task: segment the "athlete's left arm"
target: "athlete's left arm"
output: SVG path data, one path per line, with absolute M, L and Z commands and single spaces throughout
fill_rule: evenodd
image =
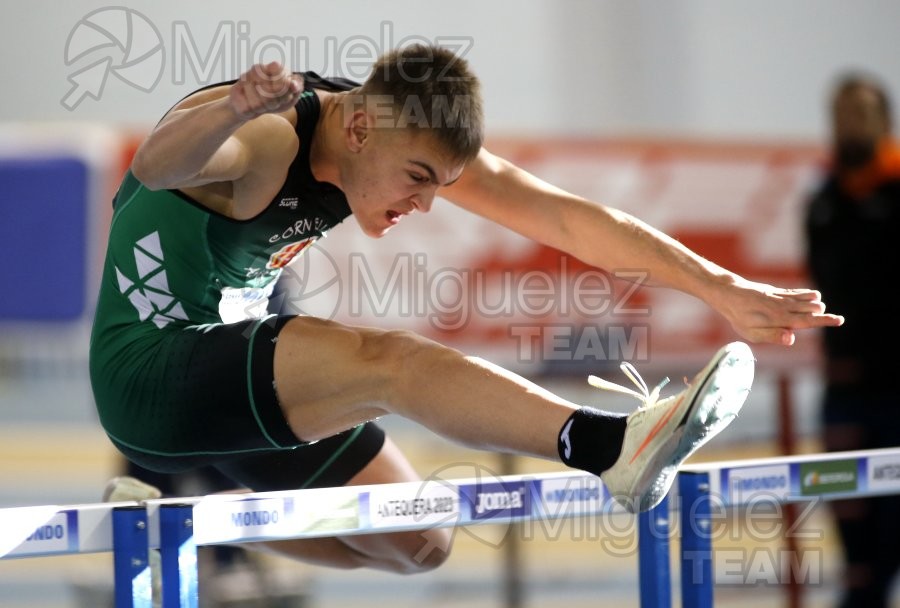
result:
M 789 345 L 794 343 L 794 330 L 843 324 L 842 317 L 826 313 L 818 292 L 810 289 L 785 289 L 750 281 L 701 257 L 674 239 L 625 212 L 576 196 L 539 179 L 508 161 L 482 150 L 478 157 L 468 165 L 457 183 L 438 191 L 439 195 L 466 209 L 507 227 L 525 236 L 568 253 L 592 265 L 609 270 L 638 268 L 649 271 L 651 283 L 666 285 L 696 296 L 726 317 L 740 336 L 751 341 Z

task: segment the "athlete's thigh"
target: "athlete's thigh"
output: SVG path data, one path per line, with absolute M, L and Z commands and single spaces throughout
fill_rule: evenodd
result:
M 313 443 L 286 450 L 274 450 L 230 458 L 216 463 L 216 468 L 237 483 L 253 491 L 261 492 L 343 486 L 349 483 L 381 453 L 386 438 L 382 429 L 373 421 Z
M 417 345 L 426 341 L 409 333 L 351 326 L 311 317 L 296 317 L 287 322 L 279 333 L 274 356 L 274 378 L 279 401 L 288 423 L 298 437 L 308 442 L 330 436 L 366 421 L 388 413 L 392 384 L 398 380 L 404 359 Z

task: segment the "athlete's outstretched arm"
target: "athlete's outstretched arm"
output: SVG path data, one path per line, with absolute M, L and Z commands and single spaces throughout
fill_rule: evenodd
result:
M 137 150 L 132 165 L 132 172 L 143 184 L 152 189 L 179 188 L 242 179 L 252 168 L 255 150 L 267 151 L 266 145 L 254 145 L 258 142 L 272 141 L 271 131 L 286 126 L 278 124 L 285 121 L 276 115 L 292 108 L 303 88 L 301 80 L 276 62 L 254 65 L 232 85 L 198 92 L 180 103 L 166 115 Z
M 626 213 L 576 196 L 543 181 L 505 160 L 484 150 L 465 170 L 457 183 L 439 191 L 440 195 L 460 206 L 533 239 L 571 254 L 592 265 L 611 270 L 618 268 L 639 268 L 648 270 L 653 283 L 672 287 L 696 296 L 726 317 L 740 336 L 753 341 L 789 345 L 794 343 L 794 329 L 841 325 L 842 317 L 826 313 L 818 292 L 808 289 L 784 289 L 749 281 L 699 256 L 677 241 Z

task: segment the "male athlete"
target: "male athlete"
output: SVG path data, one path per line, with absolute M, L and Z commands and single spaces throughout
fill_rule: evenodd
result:
M 211 464 L 243 486 L 258 491 L 418 480 L 409 462 L 371 420 L 393 412 L 468 446 L 545 457 L 600 475 L 615 498 L 633 512 L 650 508 L 665 496 L 680 462 L 734 418 L 751 388 L 753 357 L 743 342 L 725 346 L 684 392 L 662 400 L 628 367 L 638 391 L 643 407 L 626 417 L 572 404 L 499 367 L 406 332 L 354 327 L 315 318 L 266 316 L 262 311 L 285 262 L 352 213 L 365 234 L 379 239 L 411 213 L 430 211 L 435 195 L 601 268 L 638 267 L 648 269 L 653 280 L 695 295 L 725 316 L 744 339 L 791 345 L 794 329 L 839 325 L 843 319 L 826 313 L 817 291 L 780 289 L 746 280 L 719 267 L 630 216 L 557 189 L 483 149 L 482 109 L 478 81 L 463 60 L 438 47 L 414 46 L 383 56 L 364 85 L 291 74 L 276 63 L 254 66 L 237 81 L 194 92 L 171 109 L 142 144 L 118 192 L 91 345 L 91 376 L 101 421 L 112 442 L 136 464 L 168 473 Z M 367 566 L 402 572 L 423 571 L 443 562 L 452 537 L 446 529 L 422 532 L 271 542 L 268 548 L 298 559 L 345 568 Z M 444 549 L 415 557 L 428 544 Z

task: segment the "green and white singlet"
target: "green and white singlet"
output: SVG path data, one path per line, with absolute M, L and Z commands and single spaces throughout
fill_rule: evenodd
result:
M 309 165 L 310 147 L 321 109 L 315 89 L 348 90 L 356 83 L 327 80 L 306 72 L 304 92 L 296 104 L 299 149 L 281 189 L 262 213 L 246 221 L 235 220 L 208 209 L 178 190 L 150 191 L 128 171 L 116 196 L 108 246 L 90 347 L 90 373 L 100 420 L 111 439 L 130 459 L 155 470 L 179 470 L 251 453 L 292 448 L 303 444 L 290 430 L 280 410 L 274 388 L 272 365 L 277 334 L 285 321 L 267 314 L 268 298 L 285 265 L 351 214 L 346 198 L 336 186 L 315 180 Z M 349 434 L 356 438 L 361 427 Z

